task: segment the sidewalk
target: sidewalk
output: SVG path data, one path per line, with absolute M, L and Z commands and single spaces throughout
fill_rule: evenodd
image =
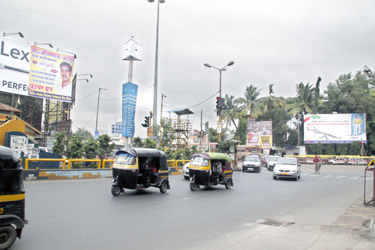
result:
M 363 196 L 350 206 L 346 212 L 341 216 L 339 220 L 332 225 L 339 226 L 343 226 L 355 228 L 361 228 L 365 227 L 375 229 L 375 205 L 373 205 L 373 201 L 370 205 L 364 205 L 364 198 Z M 366 194 L 366 203 L 372 199 L 372 187 Z

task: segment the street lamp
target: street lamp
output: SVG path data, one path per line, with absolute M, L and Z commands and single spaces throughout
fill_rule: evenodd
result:
M 77 76 L 89 75 L 92 79 L 93 77 L 93 75 L 91 74 L 78 74 Z
M 52 44 L 48 43 L 40 43 L 34 42 L 34 46 L 39 45 L 47 45 L 52 48 L 53 48 Z
M 365 65 L 364 64 L 363 71 L 369 78 L 372 78 L 372 72 L 370 68 Z
M 98 99 L 97 109 L 96 124 L 95 132 L 99 131 L 97 129 L 98 125 L 98 121 L 99 107 L 100 95 L 100 91 L 103 90 L 109 90 L 105 88 L 99 88 Z
M 153 107 L 153 124 L 157 124 L 157 96 L 158 72 L 158 46 L 159 28 L 159 3 L 165 3 L 165 0 L 158 0 L 157 15 L 157 20 L 156 39 L 156 43 L 155 62 L 154 83 L 154 88 Z M 156 0 L 146 0 L 151 3 L 155 1 Z
M 232 61 L 230 61 L 227 65 L 221 68 L 218 68 L 211 65 L 207 63 L 206 63 L 203 65 L 209 68 L 213 68 L 218 70 L 220 74 L 219 87 L 219 95 L 221 101 L 222 93 L 221 95 L 222 89 L 222 71 L 226 71 L 227 70 L 226 67 L 231 66 L 235 63 Z M 219 119 L 219 123 L 221 123 L 221 114 L 220 112 Z M 221 131 L 219 134 L 219 142 L 221 139 Z
M 17 32 L 15 33 L 3 33 L 3 36 L 16 35 L 18 35 L 22 38 L 24 38 L 23 34 L 21 32 Z
M 76 60 L 77 58 L 77 57 L 75 53 L 70 52 L 57 48 L 57 52 L 61 51 L 62 52 L 68 53 L 73 55 Z

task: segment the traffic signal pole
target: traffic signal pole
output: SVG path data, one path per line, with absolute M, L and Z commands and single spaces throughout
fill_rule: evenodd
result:
M 220 101 L 221 103 L 222 94 L 221 96 L 222 84 L 222 70 L 219 70 L 220 74 L 220 80 L 219 93 Z M 219 117 L 220 128 L 220 132 L 218 137 L 218 141 L 221 141 L 221 110 L 218 112 L 220 112 Z

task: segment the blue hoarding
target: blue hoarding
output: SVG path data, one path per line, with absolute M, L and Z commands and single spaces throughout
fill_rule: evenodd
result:
M 133 137 L 134 131 L 134 124 L 136 105 L 137 97 L 138 85 L 131 83 L 132 82 L 128 82 L 122 85 L 122 136 L 125 137 Z

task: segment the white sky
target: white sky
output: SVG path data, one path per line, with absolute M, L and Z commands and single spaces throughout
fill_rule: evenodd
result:
M 158 121 L 160 117 L 161 94 L 165 95 L 163 111 L 195 106 L 216 93 L 219 88 L 219 74 L 217 70 L 204 67 L 205 62 L 220 68 L 232 60 L 235 64 L 222 74 L 222 93 L 232 95 L 236 98 L 243 96 L 246 86 L 253 85 L 261 89 L 261 97 L 268 95 L 268 86 L 273 83 L 275 96 L 295 96 L 295 85 L 301 82 L 315 85 L 318 76 L 322 77 L 321 90 L 325 90 L 327 85 L 342 74 L 361 70 L 364 64 L 375 70 L 375 32 L 375 2 L 370 0 L 349 1 L 345 0 L 307 0 L 261 1 L 239 0 L 168 0 L 160 6 L 158 96 Z M 101 92 L 98 131 L 111 134 L 111 124 L 121 121 L 121 98 L 122 84 L 128 81 L 129 62 L 122 60 L 122 46 L 132 37 L 142 45 L 141 62 L 134 62 L 133 81 L 138 87 L 135 136 L 146 137 L 146 129 L 140 125 L 153 107 L 153 85 L 154 81 L 157 2 L 150 3 L 146 0 L 75 1 L 71 0 L 0 0 L 0 30 L 6 32 L 23 32 L 23 41 L 32 43 L 37 42 L 50 43 L 55 47 L 77 54 L 74 71 L 80 74 L 92 74 L 95 78 L 78 82 L 76 103 L 72 111 L 73 131 L 83 127 L 94 133 L 96 122 L 96 112 L 99 88 L 108 88 Z M 214 112 L 216 101 L 215 97 L 191 109 L 195 114 L 189 116 L 195 129 L 200 128 L 200 113 L 203 109 L 203 122 L 210 121 L 210 127 L 216 127 L 217 116 Z M 162 116 L 169 116 L 164 111 Z

